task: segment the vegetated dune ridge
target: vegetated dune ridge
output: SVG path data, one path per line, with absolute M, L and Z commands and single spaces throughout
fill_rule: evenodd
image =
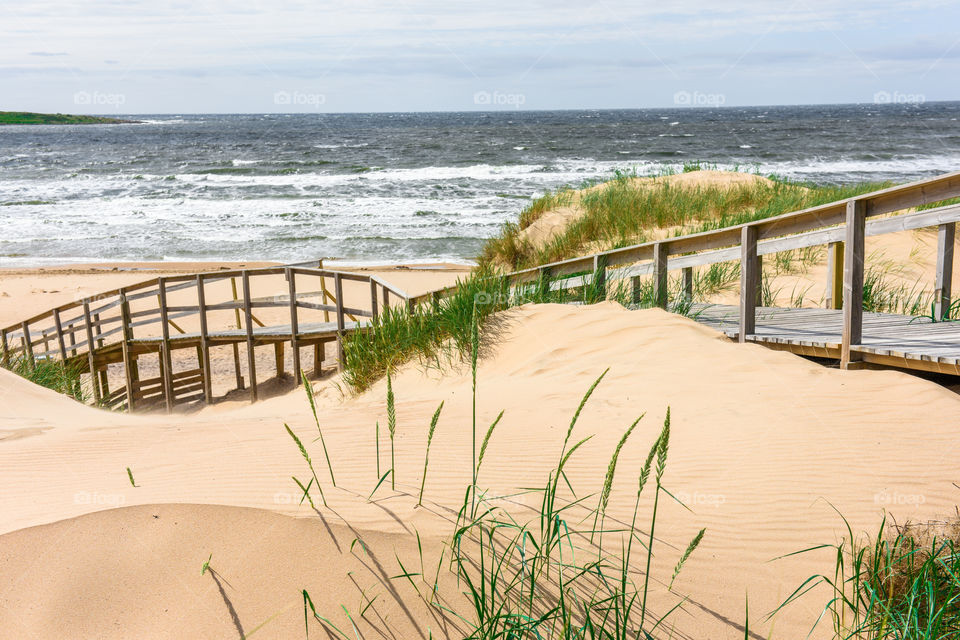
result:
M 384 483 L 369 504 L 365 499 L 377 483 L 374 424 L 381 421 L 380 471 L 389 466 L 383 381 L 361 396 L 343 399 L 330 380 L 318 385 L 318 410 L 339 488 L 332 488 L 306 399 L 298 392 L 251 405 L 221 405 L 192 416 L 131 416 L 90 410 L 0 370 L 0 481 L 5 487 L 0 502 L 0 628 L 18 637 L 238 637 L 268 620 L 255 637 L 288 638 L 303 634 L 302 588 L 308 589 L 319 612 L 352 635 L 346 606 L 364 637 L 408 638 L 463 637 L 457 628 L 443 625 L 400 574 L 420 571 L 415 531 L 425 547 L 425 571 L 431 573 L 471 475 L 470 372 L 460 367 L 441 371 L 410 364 L 397 372 L 396 492 Z M 661 614 L 686 595 L 690 600 L 670 619 L 674 638 L 743 638 L 745 598 L 749 595 L 750 631 L 766 638 L 772 623 L 764 618 L 808 576 L 833 569 L 830 551 L 770 560 L 817 544 L 836 542 L 845 530 L 834 506 L 857 531 L 876 532 L 885 507 L 900 521 L 950 515 L 957 500 L 958 397 L 934 384 L 891 371 L 839 371 L 754 345 L 737 345 L 688 319 L 656 310 L 631 311 L 608 302 L 590 307 L 523 306 L 496 316 L 497 343 L 479 362 L 479 436 L 502 408 L 506 411 L 484 459 L 479 485 L 500 496 L 543 483 L 559 455 L 566 428 L 583 392 L 607 366 L 611 369 L 583 411 L 573 439 L 596 435 L 570 458 L 566 472 L 578 496 L 600 491 L 610 455 L 627 425 L 647 412 L 620 456 L 609 515 L 627 521 L 643 461 L 670 405 L 673 422 L 665 486 L 694 512 L 667 500 L 658 522 L 652 610 Z M 285 421 L 300 435 L 315 463 L 331 508 L 301 506 L 291 475 L 308 478 L 306 465 L 282 426 Z M 773 638 L 803 638 L 830 594 L 819 590 L 775 617 Z M 433 441 L 423 508 L 416 508 L 428 422 L 440 401 L 446 403 Z M 701 526 L 708 531 L 670 593 L 665 588 L 679 555 Z M 503 502 L 518 518 L 534 518 L 538 495 L 522 495 Z M 457 585 L 443 572 L 441 590 L 455 607 Z M 641 527 L 653 494 L 647 490 L 641 503 Z M 209 554 L 214 573 L 200 571 Z M 375 598 L 363 619 L 358 611 Z
M 638 177 L 630 179 L 630 184 L 638 190 L 668 187 L 682 189 L 729 189 L 757 184 L 773 184 L 770 179 L 756 174 L 732 171 L 706 170 L 699 170 L 679 174 L 651 177 Z M 527 241 L 536 246 L 542 246 L 564 230 L 566 226 L 584 214 L 584 210 L 579 202 L 580 195 L 605 189 L 609 183 L 603 183 L 574 191 L 570 204 L 554 208 L 545 212 L 519 233 L 519 240 Z M 651 229 L 651 234 L 659 230 Z

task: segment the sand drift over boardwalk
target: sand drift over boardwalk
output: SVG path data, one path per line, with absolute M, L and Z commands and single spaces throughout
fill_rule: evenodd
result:
M 217 587 L 199 568 L 210 552 L 238 620 L 247 631 L 277 612 L 284 612 L 260 632 L 265 637 L 296 637 L 303 629 L 300 588 L 308 588 L 320 610 L 350 627 L 338 606 L 354 608 L 363 598 L 344 573 L 353 569 L 361 589 L 373 584 L 372 573 L 354 564 L 350 543 L 360 536 L 390 576 L 401 574 L 393 553 L 406 557 L 415 527 L 432 555 L 470 481 L 470 371 L 426 371 L 410 364 L 395 375 L 397 492 L 381 487 L 371 504 L 365 499 L 378 480 L 373 424 L 385 425 L 385 383 L 347 400 L 328 382 L 317 386 L 318 411 L 341 489 L 325 488 L 331 509 L 319 508 L 328 527 L 259 512 L 173 504 L 230 505 L 314 518 L 290 478 L 304 463 L 282 427 L 287 422 L 317 461 L 324 458 L 308 406 L 298 393 L 227 411 L 215 407 L 194 416 L 130 416 L 90 410 L 1 370 L 0 403 L 4 408 L 0 446 L 0 531 L 7 532 L 97 512 L 92 516 L 0 537 L 0 560 L 18 578 L 3 585 L 0 624 L 25 636 L 60 637 L 70 629 L 86 629 L 117 638 L 139 629 L 141 637 L 160 637 L 177 628 L 228 636 L 237 629 Z M 482 424 L 506 410 L 487 452 L 480 483 L 496 496 L 541 483 L 555 461 L 571 414 L 584 390 L 607 366 L 611 369 L 580 417 L 578 435 L 596 434 L 571 460 L 565 472 L 579 492 L 599 491 L 611 451 L 633 418 L 648 411 L 622 452 L 608 512 L 611 518 L 629 519 L 637 475 L 669 405 L 673 421 L 667 488 L 695 512 L 667 503 L 656 534 L 662 543 L 652 578 L 664 584 L 684 546 L 702 526 L 708 533 L 673 588 L 691 599 L 677 618 L 677 637 L 743 638 L 744 595 L 749 593 L 751 629 L 766 637 L 764 617 L 811 573 L 811 556 L 768 562 L 775 557 L 835 539 L 842 526 L 830 503 L 848 517 L 856 531 L 874 531 L 885 507 L 901 521 L 948 515 L 956 501 L 957 414 L 960 399 L 939 386 L 896 372 L 828 370 L 793 355 L 731 342 L 715 331 L 661 310 L 631 311 L 606 303 L 587 307 L 547 305 L 521 307 L 492 318 L 501 340 L 481 358 L 478 376 Z M 823 602 L 815 598 L 783 611 L 776 619 L 777 637 L 804 636 Z M 423 509 L 415 509 L 429 420 L 440 401 L 446 402 L 432 445 Z M 405 630 L 410 621 L 391 591 L 381 586 L 377 611 Z M 417 618 L 416 593 L 388 580 Z M 504 503 L 519 517 L 531 512 L 526 498 Z M 77 606 L 74 588 L 82 583 L 90 606 Z M 114 506 L 163 505 L 101 512 Z M 138 487 L 131 487 L 125 468 L 130 467 Z

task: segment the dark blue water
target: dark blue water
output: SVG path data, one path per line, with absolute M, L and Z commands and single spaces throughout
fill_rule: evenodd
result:
M 0 213 L 5 229 L 0 241 L 0 266 L 84 260 L 245 259 L 301 260 L 327 256 L 358 262 L 471 258 L 490 235 L 544 190 L 610 176 L 617 169 L 658 172 L 696 161 L 819 182 L 904 181 L 960 169 L 960 102 L 944 103 L 829 106 L 534 112 L 370 114 L 128 116 L 145 122 L 138 125 L 0 126 Z

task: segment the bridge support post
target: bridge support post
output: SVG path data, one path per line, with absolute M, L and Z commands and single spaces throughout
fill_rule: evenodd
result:
M 285 372 L 284 363 L 284 342 L 276 342 L 274 346 L 277 378 L 282 378 Z
M 668 244 L 661 242 L 656 242 L 653 248 L 653 296 L 655 305 L 665 310 L 668 304 Z
M 740 343 L 746 342 L 747 336 L 755 333 L 756 327 L 756 308 L 759 288 L 761 284 L 760 263 L 757 251 L 758 231 L 756 226 L 743 226 L 741 232 L 741 274 L 739 330 L 738 337 Z
M 841 354 L 841 368 L 848 369 L 851 362 L 860 360 L 861 356 L 851 348 L 862 343 L 864 266 L 865 251 L 866 200 L 854 200 L 847 203 L 846 208 L 845 250 L 843 276 L 843 320 Z
M 934 313 L 938 320 L 949 314 L 952 294 L 952 279 L 956 223 L 947 223 L 939 225 L 938 232 L 938 248 L 936 268 L 935 301 Z

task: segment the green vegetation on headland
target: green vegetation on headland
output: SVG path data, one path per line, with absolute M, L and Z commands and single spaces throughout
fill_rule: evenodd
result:
M 29 112 L 0 111 L 0 125 L 62 124 L 122 124 L 137 123 L 138 121 L 86 115 L 54 114 L 48 114 Z

